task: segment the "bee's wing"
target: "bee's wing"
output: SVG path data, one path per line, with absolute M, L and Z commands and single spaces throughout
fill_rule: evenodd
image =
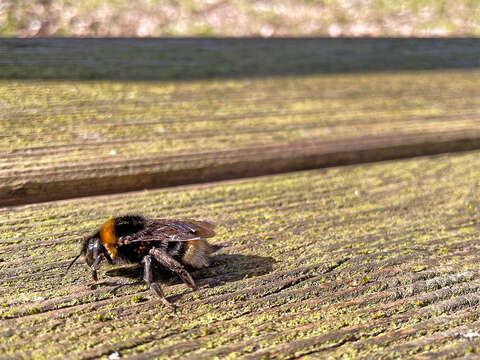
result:
M 165 241 L 170 242 L 177 241 L 192 241 L 212 237 L 215 235 L 214 229 L 215 225 L 214 223 L 207 221 L 202 221 L 187 219 L 183 220 L 173 219 L 154 219 L 150 225 L 148 230 L 137 234 L 133 234 L 125 238 L 129 243 L 133 242 L 150 241 Z
M 215 225 L 213 222 L 207 221 L 203 221 L 188 219 L 183 220 L 168 220 L 168 225 L 187 232 L 194 235 L 199 238 L 209 238 L 215 236 L 215 230 L 214 232 Z

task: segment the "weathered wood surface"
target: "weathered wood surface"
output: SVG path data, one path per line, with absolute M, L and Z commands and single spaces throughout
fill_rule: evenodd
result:
M 372 357 L 434 359 L 473 355 L 479 350 L 479 295 L 480 273 L 478 267 L 480 157 L 478 152 L 467 153 L 293 173 L 247 180 L 31 205 L 0 209 L 0 296 L 2 323 L 0 334 L 0 353 L 3 358 L 93 359 L 118 355 L 130 359 L 163 358 L 201 359 L 224 358 L 345 358 L 360 359 Z M 224 246 L 215 256 L 211 267 L 196 274 L 201 290 L 192 292 L 177 282 L 165 287 L 167 295 L 181 307 L 176 315 L 165 308 L 141 281 L 139 272 L 104 268 L 100 273 L 102 281 L 96 288 L 89 288 L 89 273 L 83 265 L 77 263 L 65 277 L 66 265 L 77 252 L 80 238 L 110 216 L 127 212 L 141 212 L 148 215 L 215 219 L 219 225 L 215 243 Z
M 341 74 L 185 81 L 59 81 L 5 80 L 0 82 L 0 205 L 10 205 L 226 179 L 435 153 L 476 149 L 480 146 L 479 126 L 480 100 L 478 88 L 480 72 L 476 70 L 462 71 L 449 70 L 387 73 Z
M 307 75 L 319 73 L 372 72 L 383 71 L 449 69 L 467 69 L 478 68 L 478 50 L 480 46 L 480 39 L 475 38 L 311 38 L 99 38 L 95 39 L 73 38 L 38 38 L 30 39 L 0 38 L 0 79 L 67 79 L 92 80 L 96 79 L 121 80 L 171 80 L 186 79 L 262 77 L 280 75 Z

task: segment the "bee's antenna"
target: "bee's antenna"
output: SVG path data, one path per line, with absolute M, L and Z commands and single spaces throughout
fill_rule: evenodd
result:
M 66 275 L 68 271 L 75 262 L 82 254 L 81 253 L 75 257 L 71 262 L 67 268 L 65 274 Z

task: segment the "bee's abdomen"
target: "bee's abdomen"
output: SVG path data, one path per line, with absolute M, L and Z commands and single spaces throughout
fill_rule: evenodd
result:
M 201 239 L 199 240 L 187 241 L 179 244 L 183 245 L 183 254 L 181 258 L 181 262 L 185 264 L 189 265 L 195 268 L 200 268 L 204 267 L 209 266 L 209 259 L 211 252 L 211 245 L 205 240 Z
M 185 251 L 185 247 L 186 243 L 184 242 L 169 242 L 167 246 L 167 252 L 170 256 L 178 258 L 181 258 Z

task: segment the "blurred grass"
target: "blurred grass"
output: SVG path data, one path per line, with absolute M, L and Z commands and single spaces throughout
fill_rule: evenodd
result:
M 124 0 L 93 0 L 80 2 L 71 0 L 0 0 L 0 35 L 7 36 L 196 36 L 403 36 L 478 36 L 480 32 L 480 2 L 476 0 L 411 0 L 407 1 L 395 0 L 275 0 L 254 1 L 250 0 L 227 1 L 223 0 L 170 0 L 166 1 L 152 0 L 141 0 L 133 2 Z

